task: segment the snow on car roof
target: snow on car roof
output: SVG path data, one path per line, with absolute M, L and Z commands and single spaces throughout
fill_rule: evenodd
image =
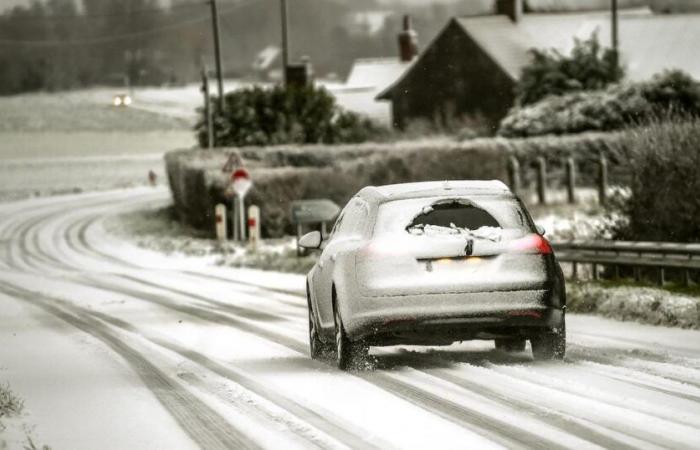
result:
M 386 198 L 406 198 L 428 196 L 482 194 L 507 194 L 511 192 L 507 186 L 502 182 L 498 180 L 451 180 L 449 181 L 439 181 L 408 183 L 396 184 L 365 188 L 363 191 L 371 191 L 371 193 Z

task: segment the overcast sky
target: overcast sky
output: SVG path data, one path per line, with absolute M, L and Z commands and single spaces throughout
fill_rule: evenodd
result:
M 419 5 L 429 3 L 454 3 L 460 1 L 466 1 L 464 0 L 377 0 L 381 3 L 397 3 L 399 2 L 407 4 L 412 4 Z M 15 6 L 20 5 L 29 5 L 31 2 L 31 0 L 0 0 L 0 13 Z M 159 0 L 163 4 L 168 4 L 171 0 Z M 231 2 L 231 0 L 222 0 L 222 2 Z M 353 0 L 346 0 L 351 1 Z

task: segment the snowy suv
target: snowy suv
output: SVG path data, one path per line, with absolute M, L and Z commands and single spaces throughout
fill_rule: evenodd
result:
M 517 197 L 501 181 L 451 181 L 401 184 L 364 188 L 350 200 L 340 214 L 326 241 L 317 230 L 300 238 L 301 247 L 322 250 L 318 260 L 307 276 L 310 353 L 314 360 L 334 354 L 339 368 L 348 369 L 365 356 L 370 346 L 400 345 L 448 345 L 456 341 L 476 339 L 494 339 L 496 348 L 506 351 L 523 351 L 529 338 L 535 359 L 562 359 L 565 351 L 565 287 L 562 272 L 549 244 Z

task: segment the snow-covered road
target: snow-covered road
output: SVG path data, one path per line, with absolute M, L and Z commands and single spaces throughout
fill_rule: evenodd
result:
M 170 201 L 166 190 L 139 188 L 0 204 L 0 382 L 7 381 L 24 400 L 39 439 L 57 449 L 304 447 L 497 448 L 543 447 L 552 448 L 700 448 L 700 332 L 617 322 L 593 317 L 569 315 L 569 351 L 565 363 L 534 363 L 529 352 L 513 355 L 493 350 L 493 342 L 472 342 L 445 347 L 372 349 L 377 358 L 376 369 L 348 374 L 307 358 L 306 307 L 302 292 L 304 277 L 215 267 L 205 259 L 168 257 L 138 248 L 104 233 L 103 225 L 115 213 L 133 209 L 158 207 Z

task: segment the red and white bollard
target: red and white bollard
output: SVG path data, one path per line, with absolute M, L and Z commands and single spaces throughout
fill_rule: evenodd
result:
M 217 240 L 221 241 L 225 241 L 227 237 L 226 228 L 226 206 L 222 204 L 217 204 L 215 207 L 215 224 L 216 234 Z
M 248 238 L 252 249 L 255 250 L 257 249 L 260 238 L 260 208 L 255 205 L 251 205 L 248 209 Z

